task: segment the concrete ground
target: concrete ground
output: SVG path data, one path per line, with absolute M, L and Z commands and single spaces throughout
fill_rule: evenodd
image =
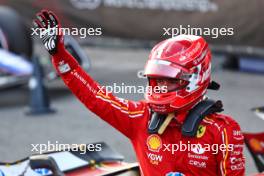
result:
M 119 133 L 86 109 L 63 85 L 61 81 L 54 81 L 48 84 L 53 108 L 56 109 L 56 113 L 51 115 L 37 116 L 26 116 L 25 113 L 28 109 L 28 97 L 29 93 L 26 88 L 12 89 L 0 92 L 0 161 L 13 161 L 24 157 L 31 154 L 31 144 L 43 143 L 47 145 L 47 141 L 72 144 L 79 143 L 86 143 L 104 141 L 117 151 L 124 155 L 127 161 L 136 161 L 135 155 L 129 141 Z M 263 105 L 263 97 L 264 79 L 263 75 L 225 71 L 219 69 L 220 60 L 215 59 L 213 62 L 214 74 L 213 78 L 222 84 L 221 91 L 215 92 L 209 92 L 211 98 L 223 100 L 226 114 L 232 115 L 240 124 L 243 131 L 254 132 L 264 131 L 264 121 L 256 117 L 250 110 L 250 108 Z M 127 85 L 135 85 L 137 86 L 146 84 L 146 80 L 137 78 L 137 72 L 143 69 L 149 51 L 142 49 L 111 49 L 89 48 L 86 53 L 92 58 L 92 69 L 90 72 L 94 79 L 103 85 L 109 85 L 125 83 Z M 247 175 L 256 171 L 253 161 L 247 150 L 245 150 Z M 120 94 L 117 96 L 137 100 L 143 98 L 143 94 Z

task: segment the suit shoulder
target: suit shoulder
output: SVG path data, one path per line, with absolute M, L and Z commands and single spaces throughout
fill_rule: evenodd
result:
M 203 124 L 207 124 L 207 126 L 212 126 L 216 128 L 217 128 L 218 131 L 220 131 L 224 128 L 236 128 L 240 129 L 240 127 L 238 123 L 230 116 L 222 114 L 216 113 L 212 114 L 211 114 L 205 117 L 202 122 Z

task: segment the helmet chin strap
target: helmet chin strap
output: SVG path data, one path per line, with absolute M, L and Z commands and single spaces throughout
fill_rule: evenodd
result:
M 158 128 L 158 133 L 159 135 L 163 134 L 163 133 L 173 118 L 174 118 L 175 114 L 173 113 L 169 113 L 162 124 L 161 125 L 159 129 Z
M 158 133 L 159 135 L 163 134 L 163 133 L 171 121 L 174 117 L 175 116 L 174 112 L 167 114 L 160 114 L 156 112 L 153 112 L 150 120 L 148 128 L 148 132 L 151 134 L 156 134 Z

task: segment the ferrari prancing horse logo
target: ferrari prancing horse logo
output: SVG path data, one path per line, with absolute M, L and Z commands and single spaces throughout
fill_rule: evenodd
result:
M 199 125 L 196 135 L 197 138 L 201 138 L 205 133 L 206 129 L 206 126 L 200 125 Z

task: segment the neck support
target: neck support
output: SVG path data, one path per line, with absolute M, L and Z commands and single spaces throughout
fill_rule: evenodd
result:
M 191 137 L 195 136 L 198 129 L 200 123 L 204 117 L 210 114 L 223 111 L 223 106 L 221 101 L 220 100 L 216 101 L 208 99 L 207 99 L 200 102 L 192 109 L 190 111 L 187 115 L 187 116 L 182 126 L 181 130 L 183 135 Z M 162 127 L 164 122 L 166 122 L 166 118 L 168 118 L 168 114 L 159 114 L 155 112 L 151 113 L 151 117 L 148 128 L 148 132 L 151 134 L 154 134 L 159 132 L 161 127 Z

